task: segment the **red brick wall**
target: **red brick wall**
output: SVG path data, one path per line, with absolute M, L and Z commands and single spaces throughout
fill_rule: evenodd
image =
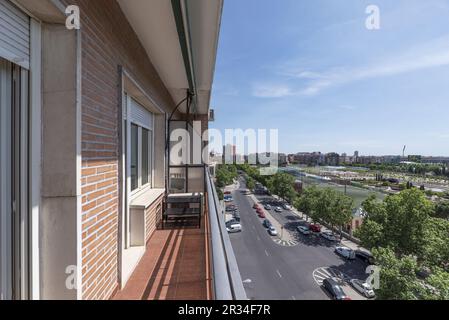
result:
M 120 100 L 119 88 L 120 78 L 118 70 L 120 65 L 127 69 L 133 76 L 156 101 L 167 110 L 173 110 L 173 102 L 132 29 L 115 0 L 64 0 L 66 5 L 73 4 L 79 5 L 81 14 L 82 80 L 82 229 L 82 299 L 109 299 L 118 285 L 119 188 L 119 128 L 118 119 Z

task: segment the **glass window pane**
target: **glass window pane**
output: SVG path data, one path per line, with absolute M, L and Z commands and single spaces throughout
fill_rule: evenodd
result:
M 142 171 L 141 169 L 142 175 L 142 185 L 145 185 L 149 183 L 149 130 L 142 128 L 142 160 L 141 158 L 142 164 Z
M 138 188 L 138 178 L 137 174 L 138 164 L 138 126 L 132 123 L 131 128 L 131 137 L 130 141 L 131 145 L 131 155 L 130 159 L 131 169 L 130 176 L 131 174 L 131 191 L 132 191 Z

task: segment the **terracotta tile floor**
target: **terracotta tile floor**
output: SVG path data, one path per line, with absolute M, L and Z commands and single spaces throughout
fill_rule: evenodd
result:
M 123 290 L 119 291 L 113 299 L 118 300 L 205 300 L 210 298 L 210 281 L 206 250 L 206 234 L 204 226 L 204 218 L 201 229 L 197 228 L 182 228 L 162 230 L 156 230 L 147 245 L 147 250 Z

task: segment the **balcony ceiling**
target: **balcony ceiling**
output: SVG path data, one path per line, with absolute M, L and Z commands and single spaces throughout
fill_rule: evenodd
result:
M 196 92 L 195 112 L 199 114 L 207 114 L 209 109 L 211 91 L 216 58 L 223 0 L 178 0 L 180 4 L 180 12 L 177 25 L 171 0 L 118 0 L 124 13 L 140 40 L 153 64 L 176 104 L 186 97 L 186 89 L 190 88 Z M 179 25 L 184 26 L 186 40 L 179 36 Z M 186 110 L 184 105 L 179 110 L 185 114 Z M 188 69 L 193 70 L 189 75 Z M 181 44 L 185 47 L 183 51 Z M 181 24 L 179 18 L 182 17 Z M 191 66 L 186 65 L 185 61 Z

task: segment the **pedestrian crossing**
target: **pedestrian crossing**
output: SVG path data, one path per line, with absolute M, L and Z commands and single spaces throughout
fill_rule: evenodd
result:
M 344 281 L 348 281 L 350 279 L 347 275 L 340 271 L 334 268 L 326 267 L 320 267 L 322 268 L 318 268 L 313 271 L 313 277 L 315 282 L 320 286 L 321 286 L 324 280 L 330 278 L 337 278 Z
M 279 245 L 288 247 L 292 247 L 298 245 L 299 243 L 298 241 L 294 240 L 284 240 L 277 238 L 273 239 L 273 241 Z

